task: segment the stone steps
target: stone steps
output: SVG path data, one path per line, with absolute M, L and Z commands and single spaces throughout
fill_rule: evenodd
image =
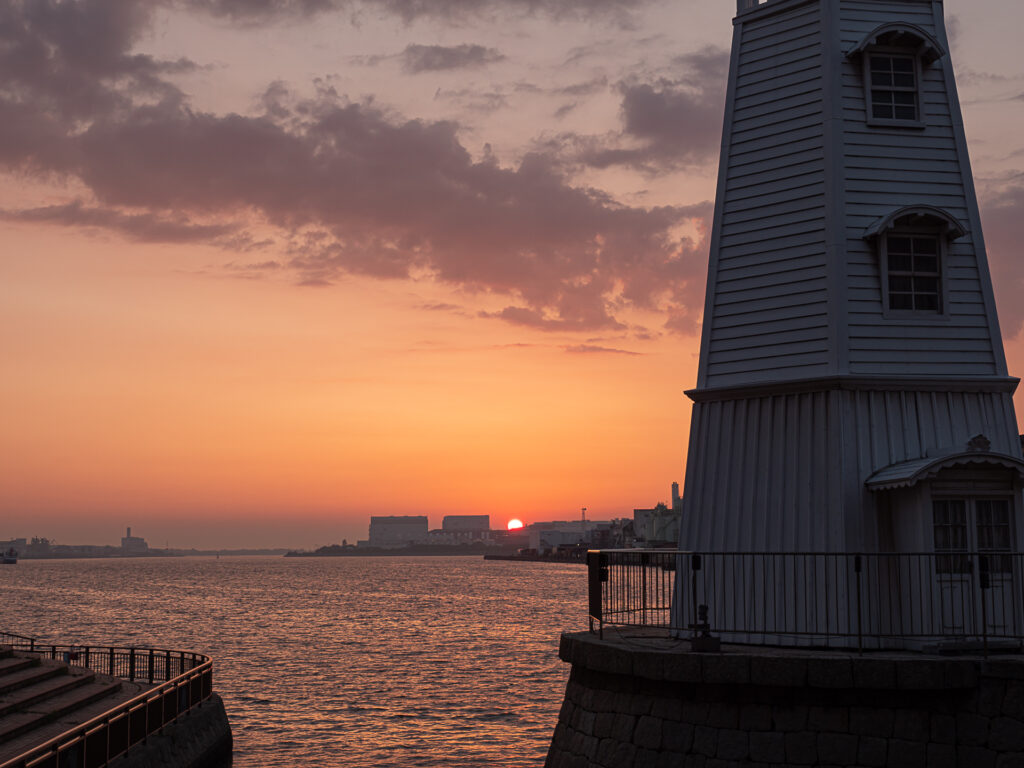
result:
M 34 657 L 30 658 L 22 656 L 14 656 L 13 652 L 9 652 L 6 656 L 0 656 L 0 676 L 21 669 L 32 666 L 38 666 L 38 658 Z
M 55 675 L 36 681 L 32 684 L 21 687 L 5 695 L 0 695 L 0 717 L 28 707 L 44 700 L 77 688 L 94 681 L 96 676 L 92 671 L 73 668 L 60 674 Z
M 42 659 L 39 655 L 0 647 L 0 763 L 43 743 L 76 725 L 91 719 L 141 692 L 144 687 L 55 660 Z
M 16 690 L 33 685 L 53 677 L 67 674 L 67 666 L 53 663 L 44 664 L 37 658 L 21 659 L 21 664 L 13 665 L 7 669 L 0 669 L 0 697 Z
M 92 703 L 67 713 L 6 742 L 0 742 L 0 763 L 15 757 L 107 711 L 117 705 L 140 694 L 150 686 L 120 680 L 122 688 L 113 694 L 97 700 Z M 104 675 L 96 675 L 101 680 L 112 680 Z M 0 717 L 0 724 L 6 718 Z
M 109 682 L 103 681 L 90 681 L 72 690 L 62 692 L 35 702 L 0 719 L 0 744 L 21 736 L 35 729 L 116 693 L 121 687 L 120 681 Z

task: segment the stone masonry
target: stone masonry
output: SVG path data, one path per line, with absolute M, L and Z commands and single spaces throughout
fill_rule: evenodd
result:
M 720 654 L 692 653 L 688 642 L 621 637 L 604 641 L 588 633 L 562 635 L 560 657 L 573 666 L 546 764 L 547 768 L 725 768 L 735 766 L 863 766 L 873 768 L 1024 768 L 1024 656 L 951 657 L 902 652 L 851 653 L 843 651 L 726 646 Z

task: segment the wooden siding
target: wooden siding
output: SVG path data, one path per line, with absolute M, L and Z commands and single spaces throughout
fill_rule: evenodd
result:
M 874 550 L 879 546 L 879 522 L 876 518 L 877 495 L 867 490 L 864 480 L 888 465 L 946 451 L 964 450 L 969 439 L 981 432 L 990 439 L 993 451 L 1021 457 L 1011 395 L 1002 393 L 877 390 L 832 390 L 703 402 L 694 404 L 684 495 L 684 518 L 680 544 L 681 548 L 712 551 L 785 551 Z
M 708 287 L 715 292 L 707 310 L 701 386 L 728 386 L 777 378 L 815 376 L 825 372 L 829 356 L 824 191 L 826 157 L 823 124 L 821 17 L 819 5 L 810 1 L 742 25 L 731 77 L 731 99 L 727 108 L 728 142 L 723 148 L 723 180 L 716 212 L 715 256 Z
M 868 125 L 861 63 L 844 55 L 880 24 L 902 21 L 921 27 L 946 46 L 939 0 L 770 0 L 736 18 L 712 241 L 700 362 L 687 461 L 680 545 L 685 549 L 758 551 L 870 551 L 892 545 L 889 513 L 914 514 L 898 496 L 868 492 L 864 481 L 878 470 L 896 463 L 961 451 L 975 434 L 986 434 L 996 452 L 1022 456 L 998 327 L 957 96 L 948 56 L 930 65 L 922 75 L 925 127 L 905 128 Z M 943 315 L 900 316 L 883 308 L 881 271 L 876 245 L 863 239 L 863 232 L 878 219 L 910 204 L 942 207 L 963 224 L 968 234 L 950 243 L 942 269 L 945 303 Z
M 922 78 L 924 129 L 868 126 L 861 61 L 843 59 L 841 64 L 845 214 L 848 357 L 848 373 L 883 375 L 999 375 L 1002 352 L 998 332 L 989 321 L 995 310 L 988 306 L 984 284 L 988 272 L 980 270 L 978 260 L 986 258 L 971 230 L 972 187 L 965 182 L 958 141 L 959 109 L 940 61 L 924 68 Z M 904 205 L 932 205 L 946 210 L 964 224 L 968 234 L 952 242 L 942 274 L 947 302 L 942 317 L 890 315 L 883 305 L 882 276 L 876 244 L 863 239 L 864 230 L 875 220 Z M 937 29 L 932 4 L 894 0 L 840 0 L 840 50 L 849 51 L 879 24 L 901 21 L 914 24 L 943 41 L 945 31 Z
M 914 24 L 944 42 L 941 14 L 933 3 L 903 0 L 818 0 L 742 14 L 736 31 L 713 236 L 698 387 L 729 387 L 826 375 L 1007 375 L 973 196 L 955 87 L 945 79 L 951 68 L 941 60 L 924 67 L 922 81 L 924 129 L 868 125 L 861 59 L 844 56 L 878 25 L 900 21 Z M 863 232 L 877 219 L 907 205 L 932 205 L 946 210 L 964 224 L 969 233 L 952 243 L 942 270 L 945 298 L 943 316 L 895 316 L 884 307 L 878 243 L 863 240 Z M 831 130 L 824 115 L 835 117 L 837 127 Z M 751 342 L 741 346 L 731 341 L 742 336 Z

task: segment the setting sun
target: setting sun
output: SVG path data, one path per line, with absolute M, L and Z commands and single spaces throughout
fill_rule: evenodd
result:
M 516 518 L 509 521 L 507 525 L 508 530 L 516 530 L 525 527 L 522 521 Z

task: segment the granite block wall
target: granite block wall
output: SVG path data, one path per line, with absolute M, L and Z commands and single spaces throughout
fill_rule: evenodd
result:
M 867 766 L 873 768 L 999 768 L 1024 767 L 1024 659 L 1017 657 L 967 658 L 878 653 L 859 656 L 847 652 L 728 647 L 723 654 L 694 654 L 683 641 L 675 650 L 655 650 L 602 641 L 587 633 L 563 636 L 560 654 L 573 667 L 546 764 L 550 768 L 724 768 L 734 766 Z

